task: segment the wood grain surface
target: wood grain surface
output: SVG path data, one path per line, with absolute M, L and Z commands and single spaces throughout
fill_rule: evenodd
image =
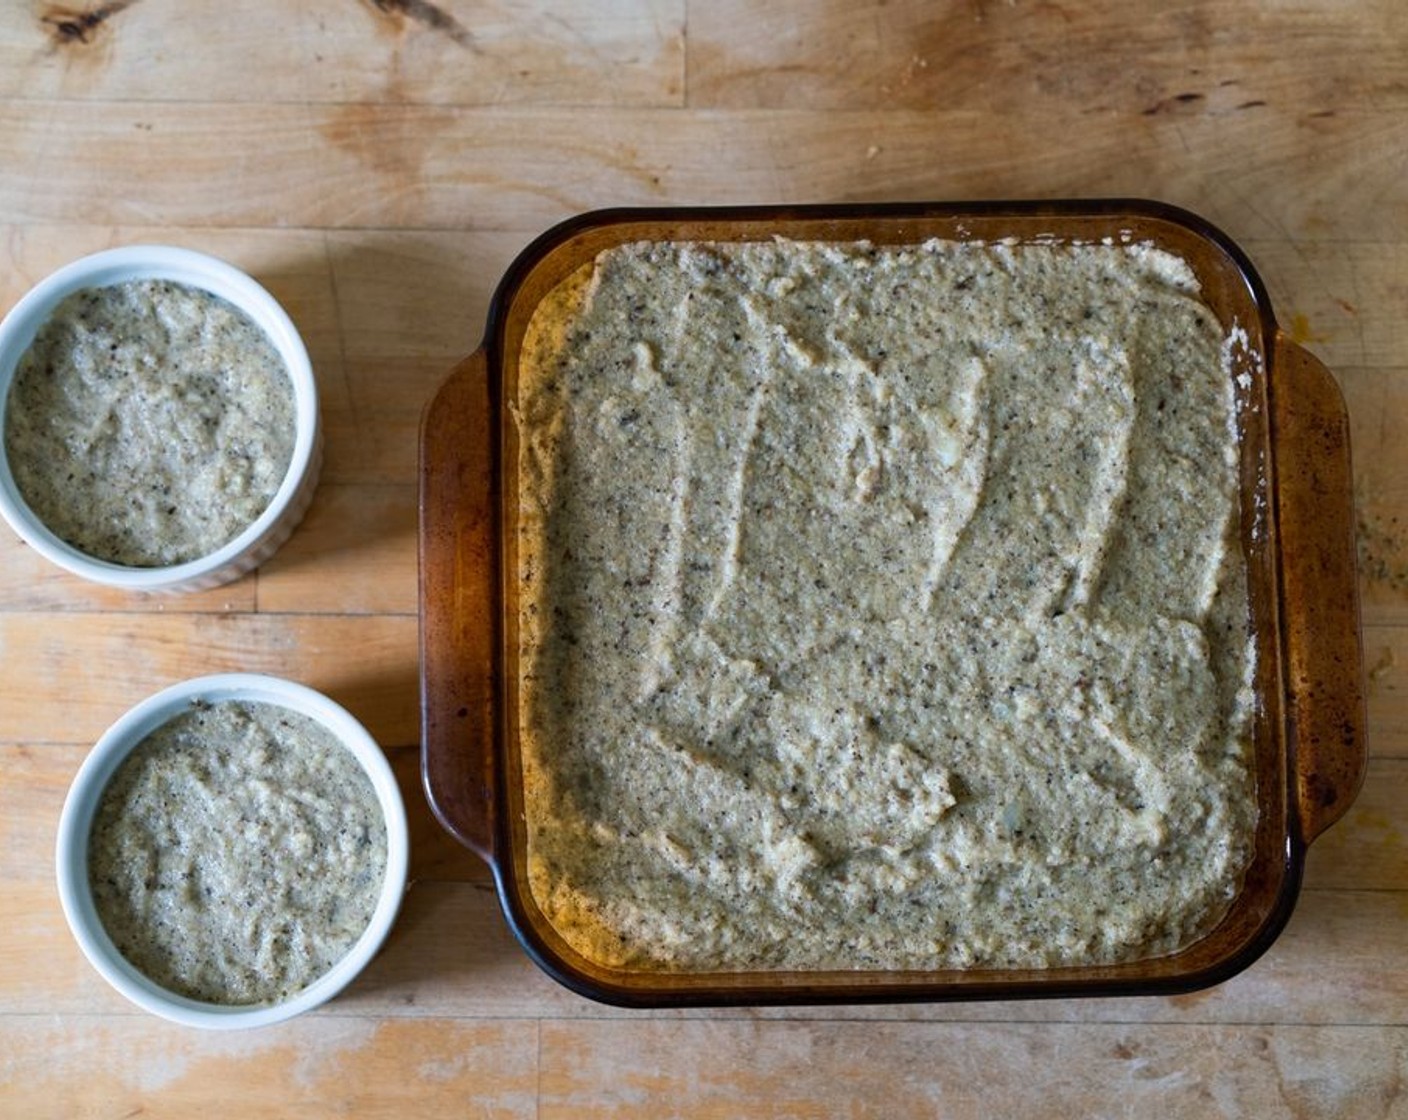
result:
M 0 309 L 59 264 L 102 247 L 154 240 L 212 251 L 249 270 L 283 302 L 307 339 L 324 404 L 328 463 L 308 520 L 263 569 L 228 587 L 177 598 L 129 595 L 85 585 L 45 564 L 6 529 L 0 541 L 0 1115 L 19 1117 L 361 1116 L 650 1117 L 1408 1117 L 1408 107 L 1408 6 L 1397 0 L 829 0 L 770 4 L 755 0 L 76 0 L 0 4 Z M 421 793 L 417 750 L 416 437 L 421 409 L 452 365 L 477 345 L 491 291 L 509 260 L 549 223 L 601 205 L 1107 196 L 1154 196 L 1198 211 L 1240 242 L 1264 275 L 1282 325 L 1333 369 L 1350 405 L 1372 756 L 1364 789 L 1347 817 L 1314 844 L 1297 913 L 1274 948 L 1248 971 L 1212 990 L 1173 998 L 783 1010 L 627 1012 L 582 1001 L 540 974 L 507 934 L 486 869 L 437 827 Z M 62 797 L 89 744 L 130 704 L 178 678 L 239 667 L 287 675 L 329 692 L 365 722 L 393 759 L 412 815 L 412 887 L 390 942 L 365 975 L 329 1006 L 282 1026 L 229 1036 L 178 1029 L 126 1005 L 83 960 L 59 911 L 51 857 Z

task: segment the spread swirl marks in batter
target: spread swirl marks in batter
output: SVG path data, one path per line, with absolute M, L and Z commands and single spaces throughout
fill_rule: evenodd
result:
M 525 340 L 513 413 L 520 426 L 521 722 L 533 891 L 545 913 L 574 947 L 602 963 L 669 969 L 1007 967 L 1114 961 L 1171 951 L 1210 927 L 1238 888 L 1256 817 L 1249 752 L 1252 664 L 1240 527 L 1232 382 L 1221 359 L 1223 336 L 1182 261 L 1146 246 L 645 243 L 611 249 L 543 302 Z

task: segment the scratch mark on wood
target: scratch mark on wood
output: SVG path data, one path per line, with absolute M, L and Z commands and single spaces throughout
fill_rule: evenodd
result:
M 1373 666 L 1367 670 L 1366 677 L 1371 690 L 1384 678 L 1390 674 L 1396 665 L 1396 657 L 1394 649 L 1389 646 L 1384 646 Z
M 57 47 L 73 43 L 88 44 L 101 27 L 113 17 L 134 5 L 138 0 L 110 0 L 91 9 L 79 10 L 61 6 L 52 6 L 41 18 L 41 23 L 49 27 L 51 38 Z
M 1148 116 L 1153 116 L 1181 105 L 1189 105 L 1204 100 L 1204 95 L 1196 92 L 1185 92 L 1161 100 L 1143 110 L 1141 115 Z
M 430 0 L 370 0 L 374 7 L 386 15 L 401 17 L 444 35 L 462 47 L 473 50 L 477 49 L 472 33 L 454 16 Z

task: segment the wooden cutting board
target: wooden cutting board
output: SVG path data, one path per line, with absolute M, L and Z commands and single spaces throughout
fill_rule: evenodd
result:
M 304 332 L 321 383 L 328 443 L 324 479 L 306 524 L 263 570 L 227 588 L 174 599 L 130 596 L 77 584 L 0 532 L 0 1047 L 0 1115 L 140 1115 L 851 1116 L 1405 1116 L 1408 1035 L 1408 415 L 1408 7 L 1399 0 L 1231 0 L 1171 5 L 1150 0 L 833 0 L 775 5 L 739 0 L 265 0 L 82 0 L 0 8 L 0 303 L 6 308 L 47 271 L 90 250 L 150 239 L 225 255 L 270 286 Z M 590 1005 L 543 978 L 507 935 L 485 870 L 437 827 L 418 787 L 415 455 L 420 410 L 450 367 L 477 344 L 489 295 L 508 260 L 546 225 L 583 209 L 619 205 L 1108 195 L 1158 197 L 1202 213 L 1244 245 L 1267 281 L 1281 322 L 1337 374 L 1353 421 L 1371 753 L 1368 778 L 1350 815 L 1314 845 L 1297 914 L 1268 956 L 1227 985 L 1190 996 L 1144 1000 L 639 1014 Z M 183 1031 L 131 1009 L 86 964 L 64 926 L 53 881 L 52 848 L 63 793 L 87 747 L 128 705 L 178 678 L 234 667 L 288 675 L 331 693 L 370 726 L 398 768 L 413 818 L 413 883 L 394 937 L 366 975 L 329 1007 L 281 1027 L 235 1037 Z

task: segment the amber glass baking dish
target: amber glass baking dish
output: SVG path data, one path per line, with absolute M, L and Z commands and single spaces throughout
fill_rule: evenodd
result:
M 602 211 L 578 216 L 545 233 L 520 254 L 504 276 L 492 303 L 482 347 L 458 365 L 425 411 L 421 440 L 420 506 L 423 775 L 430 803 L 445 829 L 490 863 L 506 917 L 524 948 L 551 976 L 578 992 L 607 1002 L 635 1006 L 861 1002 L 1169 993 L 1218 983 L 1252 963 L 1280 933 L 1296 902 L 1307 846 L 1346 811 L 1362 779 L 1366 752 L 1347 423 L 1340 391 L 1323 365 L 1279 330 L 1261 280 L 1242 251 L 1223 234 L 1187 211 L 1144 201 L 1097 201 Z M 569 949 L 538 911 L 528 886 L 517 718 L 517 602 L 512 580 L 518 438 L 510 412 L 525 327 L 539 302 L 563 277 L 607 247 L 635 240 L 756 240 L 776 238 L 911 244 L 928 239 L 1143 240 L 1182 256 L 1192 267 L 1225 331 L 1244 331 L 1247 344 L 1236 349 L 1241 438 L 1242 540 L 1248 562 L 1258 665 L 1254 744 L 1258 784 L 1258 822 L 1253 861 L 1227 916 L 1210 934 L 1175 954 L 1115 965 L 1024 970 L 665 973 L 602 968 Z

